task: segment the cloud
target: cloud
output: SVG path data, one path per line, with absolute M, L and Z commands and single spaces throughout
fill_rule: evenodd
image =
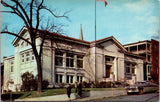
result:
M 154 3 L 152 1 L 154 0 L 136 0 L 133 2 L 129 2 L 125 4 L 125 7 L 129 10 L 136 13 L 141 13 L 142 12 L 149 11 L 153 6 L 154 8 Z

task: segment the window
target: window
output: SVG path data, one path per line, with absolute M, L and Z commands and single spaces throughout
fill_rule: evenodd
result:
M 73 76 L 71 75 L 67 75 L 67 83 L 73 83 Z
M 27 62 L 30 61 L 30 53 L 28 51 L 26 54 L 26 60 Z
M 15 71 L 14 70 L 13 67 L 14 69 L 14 62 L 11 62 L 11 72 Z
M 32 51 L 32 60 L 34 60 L 34 53 Z
M 79 68 L 83 68 L 83 56 L 77 56 L 77 67 Z
M 135 64 L 129 63 L 127 63 L 126 66 L 126 73 L 135 74 Z
M 151 55 L 148 55 L 148 61 L 151 61 Z
M 22 54 L 21 57 L 21 62 L 24 63 L 24 54 Z
M 24 40 L 21 44 L 21 47 L 24 47 Z
M 132 74 L 135 74 L 135 65 L 133 65 L 131 66 L 132 70 Z
M 63 76 L 59 74 L 56 74 L 56 83 L 62 83 Z
M 150 75 L 151 71 L 151 66 L 148 66 L 147 75 Z
M 126 64 L 126 73 L 130 73 L 130 64 Z
M 69 67 L 74 67 L 74 56 L 71 54 L 67 54 L 66 62 L 66 66 Z
M 82 82 L 83 77 L 81 76 L 77 76 L 77 80 L 78 82 Z
M 105 61 L 108 63 L 113 63 L 114 59 L 114 57 L 109 56 L 105 56 Z
M 63 53 L 60 52 L 56 52 L 55 55 L 55 65 L 58 66 L 63 66 Z

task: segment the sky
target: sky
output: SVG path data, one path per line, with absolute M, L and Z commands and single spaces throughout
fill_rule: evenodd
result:
M 157 0 L 106 0 L 108 4 L 106 7 L 103 1 L 96 1 L 96 36 L 97 40 L 111 36 L 114 36 L 122 45 L 139 41 L 148 40 L 149 40 L 154 36 L 158 36 L 159 26 L 159 1 Z M 61 23 L 65 25 L 63 29 L 65 33 L 64 35 L 75 38 L 79 38 L 80 29 L 80 25 L 82 24 L 83 36 L 84 40 L 89 41 L 94 41 L 95 39 L 95 0 L 45 0 L 45 5 L 49 8 L 55 10 L 56 14 L 60 14 L 60 15 L 65 12 L 70 11 L 67 15 L 70 19 L 56 19 L 55 22 Z M 13 32 L 18 33 L 24 25 L 23 21 L 18 18 L 17 16 L 1 13 L 1 29 L 5 23 L 6 24 L 8 25 L 8 29 Z M 9 56 L 14 55 L 14 48 L 11 44 L 15 37 L 10 35 L 1 35 L 1 61 L 4 56 Z M 50 15 L 47 13 L 43 11 L 43 16 L 47 19 Z M 1 10 L 6 10 L 5 8 L 1 6 Z

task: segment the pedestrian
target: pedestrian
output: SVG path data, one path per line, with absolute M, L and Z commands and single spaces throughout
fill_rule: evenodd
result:
M 67 88 L 67 94 L 70 101 L 71 99 L 70 100 L 71 89 L 71 85 L 69 84 Z
M 77 89 L 79 97 L 81 98 L 82 96 L 82 86 L 81 82 L 79 83 L 78 84 Z

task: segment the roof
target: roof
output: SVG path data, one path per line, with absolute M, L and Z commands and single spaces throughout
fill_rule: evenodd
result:
M 47 39 L 51 39 L 51 38 L 63 40 L 67 41 L 81 44 L 89 46 L 92 44 L 94 44 L 96 41 L 96 44 L 100 44 L 111 40 L 122 50 L 125 54 L 140 57 L 136 54 L 134 54 L 127 51 L 123 45 L 112 36 L 101 39 L 94 41 L 88 42 L 90 41 L 85 41 L 83 40 L 70 37 L 55 33 L 53 33 L 43 30 L 37 30 L 41 33 L 46 33 L 50 35 L 50 36 L 47 37 Z M 18 35 L 23 36 L 23 35 L 26 31 L 28 29 L 24 26 L 20 31 L 18 34 Z M 20 40 L 20 39 L 16 37 L 13 41 L 12 43 L 13 45 Z M 144 42 L 146 41 L 141 41 Z
M 3 57 L 3 60 L 14 59 L 14 55 L 12 55 L 8 57 Z
M 78 39 L 70 37 L 55 33 L 53 33 L 43 30 L 37 30 L 41 33 L 47 33 L 52 36 L 48 36 L 48 40 L 50 38 L 55 38 L 63 40 L 65 40 L 77 43 L 86 45 L 90 45 L 90 42 Z M 26 31 L 27 31 L 27 27 L 23 26 L 19 33 L 18 34 L 19 36 L 23 36 Z M 17 37 L 16 37 L 15 38 L 12 43 L 14 47 L 14 45 L 21 39 Z
M 150 43 L 152 41 L 147 40 L 143 40 L 145 41 L 140 41 L 136 42 L 123 45 L 124 47 L 129 46 L 140 44 L 145 43 Z
M 141 59 L 145 59 L 145 57 L 143 57 L 137 54 L 132 53 L 128 51 L 126 51 L 125 54 L 126 55 L 139 58 Z
M 127 51 L 121 43 L 112 36 L 108 37 L 102 39 L 96 40 L 96 44 L 100 44 L 105 42 L 111 40 L 122 50 L 126 52 Z M 95 41 L 90 42 L 93 43 L 95 43 Z
M 24 25 L 18 34 L 19 36 L 23 36 L 23 35 L 27 30 L 27 29 Z M 15 37 L 15 38 L 12 42 L 13 47 L 20 39 L 18 37 Z
M 51 36 L 49 38 L 51 37 L 63 40 L 65 40 L 78 43 L 88 45 L 90 45 L 90 42 L 79 39 L 74 38 L 66 36 L 60 34 L 48 32 L 46 33 L 49 33 Z M 45 32 L 47 31 L 41 30 L 38 31 L 42 33 Z

